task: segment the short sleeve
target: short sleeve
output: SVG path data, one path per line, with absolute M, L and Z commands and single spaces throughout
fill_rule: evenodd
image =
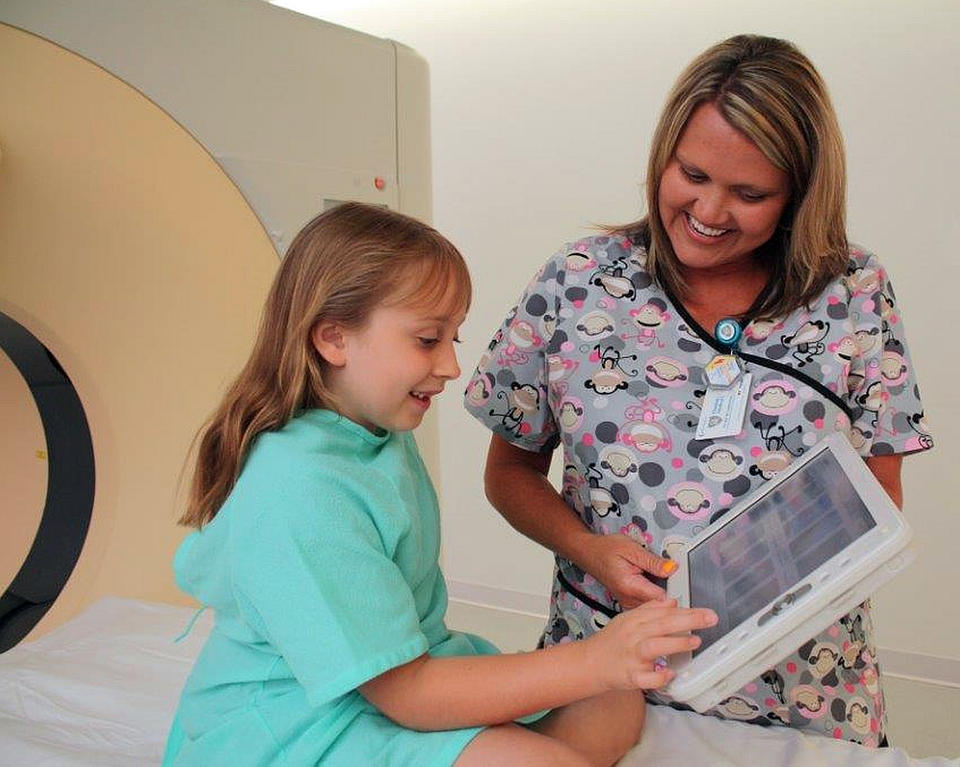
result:
M 548 358 L 554 338 L 560 310 L 558 286 L 564 281 L 565 249 L 558 252 L 534 275 L 515 306 L 509 312 L 482 356 L 466 388 L 465 407 L 475 417 L 497 435 L 522 448 L 536 452 L 551 450 L 559 443 L 558 429 L 547 399 Z
M 376 525 L 362 502 L 332 476 L 325 476 L 320 483 L 316 477 L 292 487 L 277 487 L 275 508 L 263 510 L 233 543 L 234 593 L 246 618 L 282 656 L 314 705 L 319 705 L 347 693 L 377 675 L 426 653 L 429 642 L 422 632 L 411 589 L 397 565 L 386 554 Z
M 894 454 L 906 454 L 931 448 L 934 443 L 927 425 L 914 368 L 907 346 L 902 312 L 887 273 L 875 256 L 856 252 L 845 280 L 850 298 L 849 314 L 854 321 L 859 358 L 851 366 L 848 378 L 848 401 L 854 416 L 852 423 L 860 453 L 865 457 Z

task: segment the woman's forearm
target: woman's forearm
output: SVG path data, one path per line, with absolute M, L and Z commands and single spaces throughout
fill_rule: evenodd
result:
M 555 708 L 609 690 L 589 660 L 587 642 L 578 642 L 522 654 L 448 657 L 435 658 L 425 655 L 412 662 L 387 672 L 362 686 L 360 692 L 388 717 L 404 727 L 417 730 L 441 730 L 502 723 L 548 708 Z
M 891 455 L 872 456 L 867 458 L 866 463 L 897 507 L 902 510 L 903 506 L 903 497 L 901 477 L 902 455 L 895 454 Z
M 485 490 L 487 498 L 509 524 L 521 533 L 552 551 L 584 567 L 586 551 L 595 536 L 569 508 L 547 478 L 551 454 L 529 453 L 493 435 L 488 452 L 485 473 Z

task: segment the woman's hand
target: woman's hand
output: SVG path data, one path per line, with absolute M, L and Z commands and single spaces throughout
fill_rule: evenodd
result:
M 612 689 L 657 689 L 668 683 L 675 675 L 669 668 L 660 668 L 656 662 L 660 657 L 693 650 L 700 645 L 700 638 L 687 632 L 715 625 L 718 617 L 711 610 L 678 608 L 675 600 L 647 601 L 643 606 L 619 614 L 603 629 L 583 642 L 605 685 Z
M 598 535 L 590 531 L 582 521 L 565 503 L 547 478 L 552 453 L 537 453 L 524 450 L 493 434 L 488 452 L 485 476 L 485 489 L 489 500 L 511 525 L 525 535 L 574 563 L 602 583 L 626 610 L 649 600 L 665 598 L 665 591 L 645 578 L 645 573 L 667 578 L 675 569 L 675 563 L 657 556 L 625 535 Z
M 578 564 L 607 588 L 624 609 L 629 609 L 651 600 L 661 600 L 665 598 L 664 590 L 647 579 L 646 573 L 659 577 L 667 577 L 676 570 L 676 562 L 658 556 L 627 536 L 619 534 L 593 535 L 585 549 L 583 559 Z

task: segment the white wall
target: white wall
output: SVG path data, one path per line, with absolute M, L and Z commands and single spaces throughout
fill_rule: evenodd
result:
M 431 68 L 435 224 L 461 247 L 471 264 L 477 287 L 474 309 L 463 331 L 462 363 L 469 369 L 530 275 L 557 246 L 597 223 L 635 219 L 640 209 L 643 169 L 652 128 L 669 85 L 690 58 L 716 40 L 744 31 L 791 38 L 813 59 L 830 86 L 847 140 L 849 167 L 849 233 L 854 240 L 878 252 L 894 277 L 929 417 L 939 441 L 935 452 L 905 461 L 906 512 L 915 524 L 921 559 L 910 571 L 884 590 L 880 599 L 880 642 L 890 649 L 888 668 L 928 663 L 932 677 L 960 684 L 960 610 L 943 596 L 960 571 L 955 554 L 960 528 L 955 502 L 960 448 L 952 436 L 960 426 L 955 394 L 960 365 L 937 347 L 950 342 L 954 320 L 948 314 L 960 276 L 957 186 L 960 175 L 959 3 L 949 0 L 812 0 L 807 2 L 758 0 L 523 0 L 343 0 L 282 0 L 287 7 L 410 45 L 428 60 Z M 484 599 L 498 605 L 543 611 L 550 578 L 550 556 L 509 529 L 483 499 L 481 473 L 488 433 L 464 413 L 456 390 L 449 393 L 440 407 L 446 572 L 454 595 Z

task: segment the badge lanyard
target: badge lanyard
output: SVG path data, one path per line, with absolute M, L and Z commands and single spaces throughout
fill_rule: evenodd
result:
M 744 372 L 736 353 L 742 336 L 742 327 L 736 319 L 722 318 L 715 326 L 714 335 L 718 342 L 727 349 L 727 353 L 717 355 L 706 364 L 704 371 L 707 387 L 695 437 L 699 439 L 713 439 L 737 435 L 742 430 L 750 388 L 752 374 Z

